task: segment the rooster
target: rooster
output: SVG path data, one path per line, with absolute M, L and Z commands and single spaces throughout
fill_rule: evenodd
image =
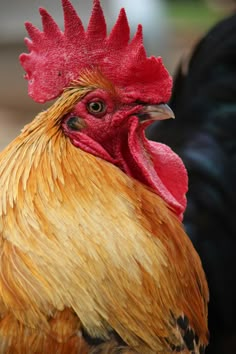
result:
M 21 55 L 20 60 L 25 70 L 29 88 L 29 94 L 37 103 L 57 99 L 49 109 L 40 113 L 0 155 L 0 233 L 1 237 L 0 280 L 0 353 L 140 353 L 144 354 L 165 353 L 203 353 L 208 342 L 207 314 L 208 288 L 200 260 L 184 230 L 181 222 L 186 205 L 187 174 L 181 159 L 167 146 L 147 140 L 145 130 L 152 122 L 173 117 L 172 111 L 165 105 L 171 94 L 171 79 L 160 58 L 147 58 L 142 40 L 142 29 L 140 25 L 133 39 L 129 41 L 129 26 L 123 8 L 109 36 L 106 33 L 106 24 L 99 1 L 95 0 L 87 31 L 83 27 L 80 19 L 69 1 L 62 0 L 65 28 L 63 33 L 46 10 L 41 9 L 43 32 L 27 22 L 26 27 L 31 38 L 26 40 L 30 53 Z

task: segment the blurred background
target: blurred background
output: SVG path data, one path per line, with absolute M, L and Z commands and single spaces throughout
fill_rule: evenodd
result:
M 116 20 L 120 7 L 125 7 L 127 12 L 133 34 L 138 23 L 142 23 L 144 28 L 144 41 L 148 54 L 161 55 L 169 71 L 173 74 L 180 58 L 188 52 L 196 42 L 211 26 L 234 10 L 236 6 L 235 1 L 229 0 L 171 0 L 136 0 L 134 7 L 134 2 L 129 0 L 101 0 L 104 9 L 109 31 Z M 20 53 L 26 51 L 23 40 L 26 35 L 23 23 L 27 20 L 41 28 L 40 17 L 38 11 L 39 6 L 46 7 L 63 29 L 63 18 L 60 0 L 22 0 L 18 2 L 9 0 L 0 2 L 0 75 L 1 79 L 0 86 L 0 150 L 14 137 L 19 133 L 20 129 L 40 111 L 46 107 L 35 103 L 27 96 L 27 83 L 23 78 L 24 73 L 17 59 Z M 85 25 L 87 24 L 92 4 L 92 0 L 87 1 L 81 0 L 72 0 Z

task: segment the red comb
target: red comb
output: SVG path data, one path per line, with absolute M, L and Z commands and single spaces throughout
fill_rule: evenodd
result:
M 123 89 L 128 100 L 133 99 L 156 103 L 168 101 L 171 91 L 172 81 L 160 58 L 151 57 L 147 58 L 143 45 L 142 28 L 139 24 L 135 37 L 129 42 L 130 34 L 129 26 L 124 9 L 121 10 L 118 19 L 109 36 L 106 33 L 106 24 L 99 0 L 95 0 L 87 31 L 85 31 L 81 21 L 69 0 L 62 0 L 64 15 L 64 33 L 60 30 L 58 26 L 45 9 L 39 9 L 42 17 L 43 32 L 30 23 L 25 24 L 31 40 L 26 37 L 25 42 L 30 52 L 29 54 L 21 54 L 20 61 L 26 72 L 29 88 L 29 94 L 36 102 L 45 102 L 58 96 L 73 80 L 77 80 L 84 69 L 98 67 L 104 75 L 116 85 Z

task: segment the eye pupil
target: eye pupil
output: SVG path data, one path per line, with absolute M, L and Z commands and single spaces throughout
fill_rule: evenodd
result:
M 101 101 L 92 101 L 94 102 L 89 102 L 87 108 L 88 106 L 88 111 L 93 114 L 103 113 L 105 110 L 105 104 Z
M 90 106 L 91 109 L 96 112 L 101 110 L 101 103 L 97 102 L 92 102 Z

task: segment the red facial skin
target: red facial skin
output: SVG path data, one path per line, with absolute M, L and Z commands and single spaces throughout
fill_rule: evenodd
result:
M 152 123 L 151 117 L 146 117 L 145 121 L 141 121 L 138 115 L 142 112 L 143 106 L 139 104 L 131 103 L 123 103 L 122 96 L 113 94 L 101 89 L 97 89 L 89 93 L 78 102 L 73 111 L 64 118 L 62 125 L 64 132 L 70 139 L 73 145 L 85 151 L 103 159 L 117 166 L 128 175 L 151 187 L 155 193 L 161 196 L 175 213 L 182 220 L 184 210 L 186 206 L 187 174 L 181 159 L 168 147 L 162 144 L 152 142 L 147 140 L 145 136 L 145 130 L 148 125 Z M 89 104 L 92 102 L 104 102 L 104 110 L 100 113 L 95 114 L 89 111 Z M 81 129 L 74 129 L 70 127 L 68 123 L 71 117 L 78 117 L 82 123 Z

